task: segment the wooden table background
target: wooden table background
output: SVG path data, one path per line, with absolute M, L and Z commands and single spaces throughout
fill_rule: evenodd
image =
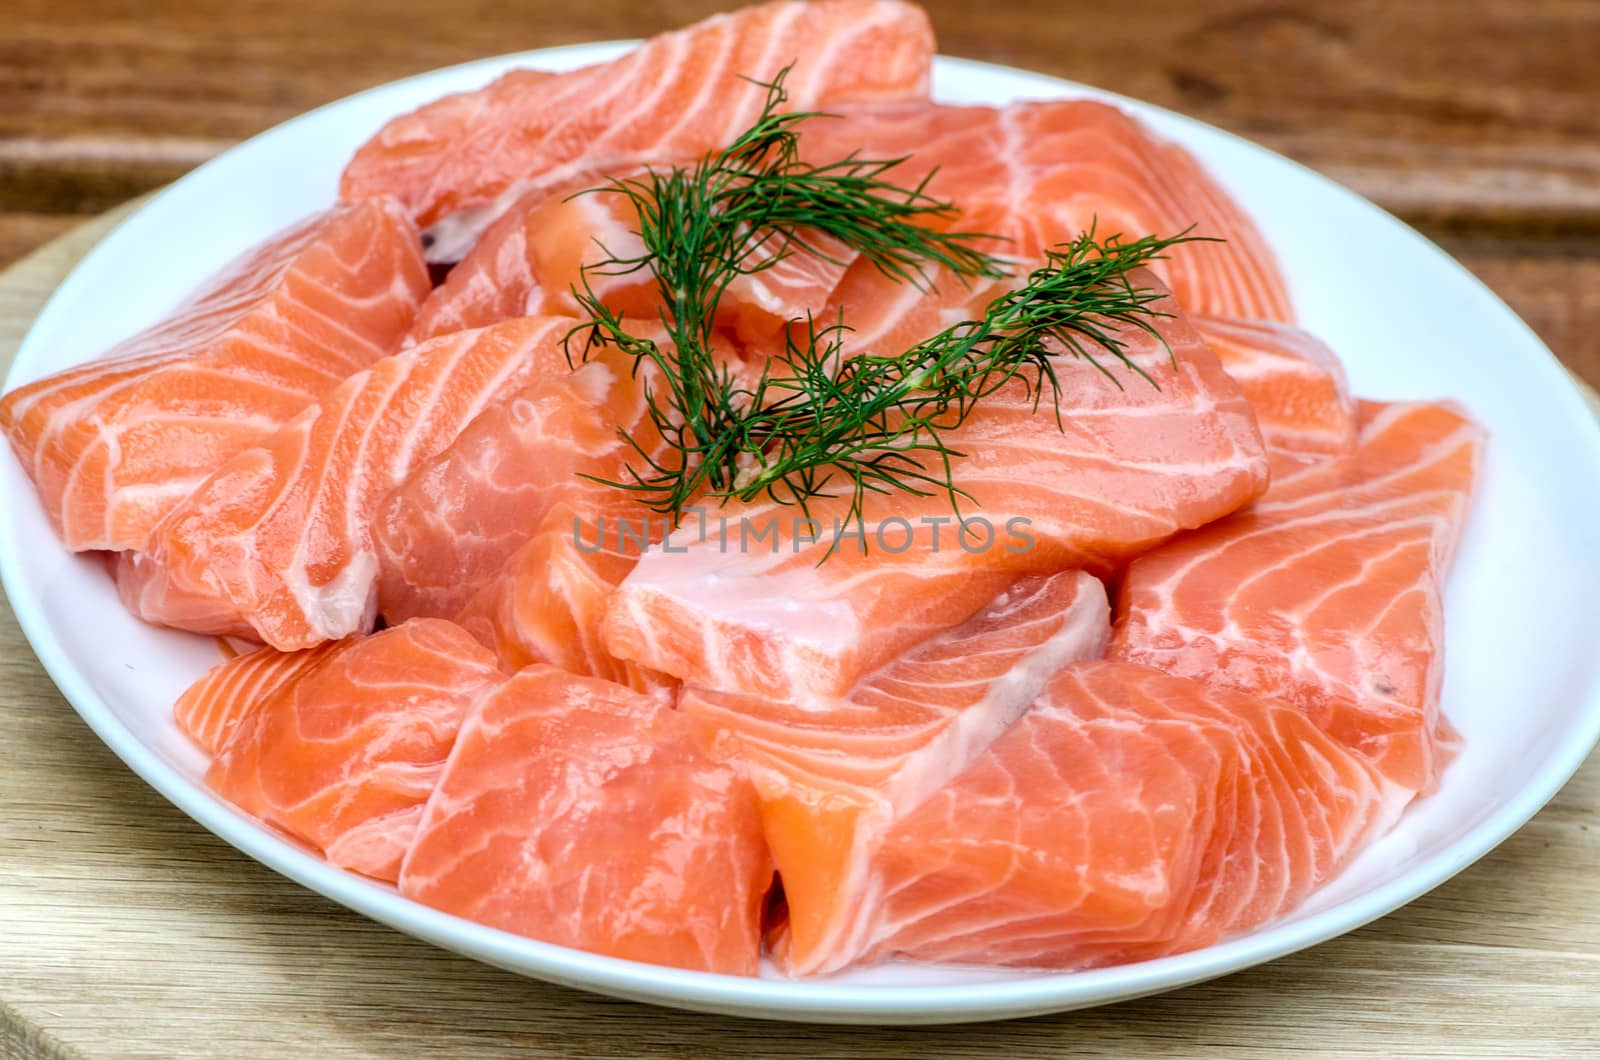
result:
M 1588 766 L 1546 812 L 1476 868 L 1379 924 L 1267 967 L 1158 999 L 999 1026 L 907 1031 L 768 1026 L 645 1008 L 524 981 L 432 949 L 356 917 L 266 871 L 203 832 L 130 775 L 66 708 L 5 614 L 0 612 L 0 1060 L 40 1055 L 141 1056 L 429 1055 L 934 1056 L 1592 1055 L 1600 1012 L 1599 767 Z M 1346 183 L 1434 237 L 1508 300 L 1578 375 L 1600 384 L 1600 3 L 1580 0 L 1135 0 L 1113 4 L 1038 0 L 942 0 L 927 3 L 946 52 L 1057 73 L 1166 105 L 1260 141 Z M 732 5 L 698 0 L 430 0 L 238 0 L 0 0 L 0 268 L 128 198 L 169 181 L 234 142 L 315 105 L 399 76 L 502 51 L 651 33 Z M 86 235 L 41 250 L 0 279 L 0 362 Z
M 1600 4 L 1589 0 L 931 0 L 927 4 L 945 51 L 1071 77 L 1175 108 L 1261 142 L 1348 184 L 1438 240 L 1506 298 L 1565 361 L 1593 383 L 1600 380 Z M 734 4 L 712 0 L 164 0 L 0 0 L 0 264 L 122 200 L 169 181 L 229 145 L 313 106 L 400 76 L 509 50 L 655 33 Z

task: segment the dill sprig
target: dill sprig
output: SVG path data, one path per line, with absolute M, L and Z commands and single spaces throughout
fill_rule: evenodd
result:
M 1127 351 L 1130 329 L 1165 341 L 1157 328 L 1163 292 L 1136 284 L 1134 272 L 1192 236 L 1097 239 L 1093 229 L 1055 250 L 1020 285 L 993 300 L 979 319 L 959 323 L 899 354 L 844 355 L 845 322 L 821 325 L 809 319 L 789 329 L 785 354 L 768 365 L 754 385 L 744 384 L 712 348 L 719 302 L 735 279 L 773 267 L 795 252 L 828 257 L 811 232 L 842 241 L 892 279 L 926 288 L 934 265 L 966 281 L 1007 277 L 998 259 L 972 245 L 1000 237 L 929 229 L 927 221 L 957 218 L 957 207 L 928 195 L 927 181 L 906 189 L 888 179 L 903 160 L 865 160 L 854 156 L 819 166 L 800 160 L 796 127 L 815 115 L 780 113 L 786 70 L 771 82 L 760 118 L 730 146 L 691 167 L 653 170 L 593 190 L 624 195 L 636 210 L 642 253 L 625 259 L 611 254 L 585 269 L 574 295 L 590 320 L 574 329 L 588 350 L 612 345 L 634 358 L 660 448 L 623 432 L 636 454 L 620 481 L 600 480 L 633 493 L 652 510 L 677 518 L 695 500 L 767 499 L 804 510 L 819 496 L 850 496 L 848 523 L 859 520 L 869 494 L 947 495 L 957 512 L 971 498 L 955 481 L 952 462 L 964 456 L 946 438 L 985 398 L 1018 381 L 1037 409 L 1047 401 L 1060 428 L 1058 367 L 1064 357 L 1084 360 L 1121 388 L 1110 361 L 1157 385 Z M 592 287 L 590 275 L 624 275 L 648 268 L 656 278 L 666 342 L 638 336 Z
M 647 459 L 649 467 L 614 485 L 637 492 L 648 506 L 665 513 L 679 514 L 681 498 L 702 494 L 708 499 L 770 500 L 809 512 L 809 501 L 822 496 L 850 496 L 845 526 L 860 519 L 867 495 L 904 491 L 921 497 L 945 493 L 956 511 L 971 498 L 955 481 L 952 462 L 967 454 L 949 444 L 948 433 L 961 425 L 984 399 L 1015 381 L 1037 409 L 1047 404 L 1058 428 L 1062 425 L 1058 370 L 1064 358 L 1083 360 L 1120 389 L 1124 384 L 1112 368 L 1118 364 L 1151 386 L 1159 385 L 1129 353 L 1130 331 L 1150 335 L 1171 352 L 1157 324 L 1172 315 L 1157 305 L 1165 292 L 1138 284 L 1135 270 L 1161 258 L 1170 247 L 1199 238 L 1190 236 L 1097 239 L 1092 228 L 1072 242 L 1046 252 L 1046 261 L 1019 287 L 995 298 L 981 318 L 957 324 L 897 355 L 843 355 L 844 323 L 818 327 L 808 320 L 803 337 L 791 332 L 785 356 L 769 365 L 752 389 L 729 385 L 728 418 L 692 452 L 678 452 L 675 461 Z
M 1061 427 L 1059 365 L 1063 356 L 1084 360 L 1121 389 L 1110 363 L 1119 363 L 1150 385 L 1158 385 L 1128 353 L 1129 329 L 1150 335 L 1167 348 L 1157 321 L 1172 315 L 1155 305 L 1166 294 L 1137 284 L 1133 272 L 1191 236 L 1096 239 L 1092 229 L 1071 243 L 1047 252 L 1046 260 L 1021 286 L 992 301 L 980 319 L 959 323 L 897 355 L 841 356 L 842 325 L 808 329 L 804 340 L 791 339 L 786 359 L 755 386 L 727 448 L 736 467 L 733 487 L 720 495 L 749 501 L 762 497 L 805 509 L 812 498 L 848 492 L 852 502 L 845 523 L 859 519 L 866 496 L 873 493 L 947 494 L 958 513 L 969 496 L 952 477 L 952 461 L 965 455 L 946 439 L 984 399 L 1016 381 L 1038 409 L 1044 403 Z
M 669 460 L 664 463 L 634 438 L 627 439 L 646 465 L 621 486 L 650 495 L 652 508 L 676 514 L 704 487 L 714 495 L 734 491 L 738 441 L 750 396 L 713 352 L 713 335 L 720 301 L 736 278 L 773 268 L 795 252 L 832 259 L 816 241 L 819 234 L 839 240 L 892 279 L 925 287 L 935 266 L 967 281 L 975 276 L 995 280 L 1007 274 L 999 260 L 974 244 L 999 237 L 929 228 L 929 222 L 955 220 L 958 208 L 929 194 L 927 179 L 910 188 L 892 183 L 892 171 L 906 159 L 871 160 L 852 154 L 837 162 L 815 165 L 800 159 L 797 127 L 817 114 L 784 112 L 786 67 L 769 84 L 760 117 L 733 144 L 687 168 L 656 169 L 586 192 L 622 194 L 636 210 L 642 252 L 630 258 L 612 255 L 584 269 L 575 297 L 590 320 L 574 331 L 584 337 L 584 352 L 609 345 L 658 370 L 645 376 L 653 427 L 665 441 Z M 653 272 L 659 292 L 665 344 L 634 335 L 622 315 L 607 306 L 590 281 L 590 275 L 622 276 L 646 269 Z

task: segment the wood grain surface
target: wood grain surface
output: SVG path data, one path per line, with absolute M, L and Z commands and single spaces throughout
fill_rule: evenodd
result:
M 1598 0 L 1006 0 L 925 0 L 944 51 L 1075 78 L 1180 110 L 1279 150 L 1349 185 L 1439 240 L 1501 294 L 1581 377 L 1600 385 L 1600 16 Z M 647 35 L 737 5 L 737 0 L 527 0 L 514 4 L 480 0 L 3 0 L 0 4 L 0 266 L 61 231 L 61 215 L 96 213 L 172 179 L 239 140 L 318 104 L 403 76 L 488 55 L 573 42 Z
M 189 820 L 120 764 L 65 703 L 28 649 L 8 609 L 0 604 L 0 1060 L 132 1057 L 556 1057 L 607 1056 L 735 1058 L 1034 1057 L 1514 1057 L 1588 1055 L 1594 1050 L 1600 971 L 1600 761 L 1593 761 L 1521 832 L 1464 874 L 1383 921 L 1277 963 L 1164 996 L 1091 1011 L 989 1025 L 908 1030 L 782 1026 L 649 1008 L 532 982 L 450 955 L 361 918 L 251 862 Z M 8 363 L 30 319 L 66 271 L 117 217 L 74 231 L 0 274 L 0 370 Z
M 1570 0 L 1254 0 L 1007 0 L 1003 3 L 933 0 L 926 2 L 944 51 L 1063 75 L 1182 110 L 1280 149 L 1410 216 L 1507 224 L 1547 220 L 1600 233 L 1600 77 L 1595 55 L 1600 5 Z M 230 143 L 318 104 L 394 78 L 482 56 L 572 42 L 645 35 L 738 5 L 730 0 L 585 0 L 581 3 L 408 0 L 246 0 L 224 5 L 181 0 L 8 0 L 0 91 L 13 104 L 0 109 L 0 206 L 21 210 L 103 209 L 127 194 L 163 183 Z

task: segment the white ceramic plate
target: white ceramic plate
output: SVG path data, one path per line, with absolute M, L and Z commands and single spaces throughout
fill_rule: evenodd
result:
M 98 559 L 71 556 L 59 546 L 15 460 L 0 459 L 6 505 L 0 516 L 0 572 L 22 627 L 57 684 L 94 731 L 143 778 L 202 825 L 271 868 L 353 909 L 449 949 L 528 975 L 620 996 L 697 1009 L 798 1020 L 927 1023 L 1003 1018 L 1092 1005 L 1178 987 L 1274 958 L 1348 931 L 1425 893 L 1500 843 L 1560 789 L 1600 735 L 1600 564 L 1592 544 L 1600 524 L 1600 430 L 1559 365 L 1523 323 L 1460 266 L 1401 223 L 1335 184 L 1257 146 L 1170 112 L 1044 76 L 966 61 L 939 59 L 935 95 L 952 103 L 1084 95 L 1117 101 L 1200 155 L 1255 215 L 1282 259 L 1302 321 L 1342 354 L 1357 393 L 1383 399 L 1454 397 L 1488 427 L 1492 439 L 1482 488 L 1448 590 L 1448 659 L 1443 706 L 1466 740 L 1440 788 L 1293 917 L 1219 946 L 1168 959 L 1076 974 L 958 971 L 891 965 L 821 981 L 724 977 L 599 957 L 502 933 L 413 904 L 384 887 L 341 872 L 214 798 L 200 783 L 204 761 L 171 721 L 170 704 L 218 655 L 212 640 L 145 627 L 123 611 Z M 383 86 L 304 115 L 231 150 L 173 185 L 99 244 L 57 291 L 19 350 L 7 388 L 98 355 L 113 342 L 159 318 L 199 281 L 247 246 L 334 199 L 337 175 L 353 149 L 389 117 L 450 91 L 477 87 L 513 65 L 566 69 L 613 56 L 622 44 L 594 44 L 481 61 Z

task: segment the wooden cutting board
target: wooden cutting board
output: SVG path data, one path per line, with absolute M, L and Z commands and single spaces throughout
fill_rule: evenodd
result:
M 611 1000 L 530 981 L 437 950 L 351 913 L 250 861 L 182 815 L 124 767 L 74 714 L 35 660 L 8 608 L 0 609 L 0 1060 L 39 1057 L 285 1057 L 504 1056 L 889 1057 L 909 1054 L 984 1057 L 1138 1056 L 1268 1057 L 1325 1053 L 1349 1057 L 1575 1055 L 1594 1051 L 1600 981 L 1600 764 L 1593 760 L 1535 820 L 1481 863 L 1402 911 L 1347 936 L 1263 967 L 1164 996 L 1078 1013 L 999 1024 L 913 1030 L 789 1026 L 683 1013 Z M 74 263 L 136 203 L 52 242 L 0 275 L 0 369 L 8 364 L 30 320 Z

